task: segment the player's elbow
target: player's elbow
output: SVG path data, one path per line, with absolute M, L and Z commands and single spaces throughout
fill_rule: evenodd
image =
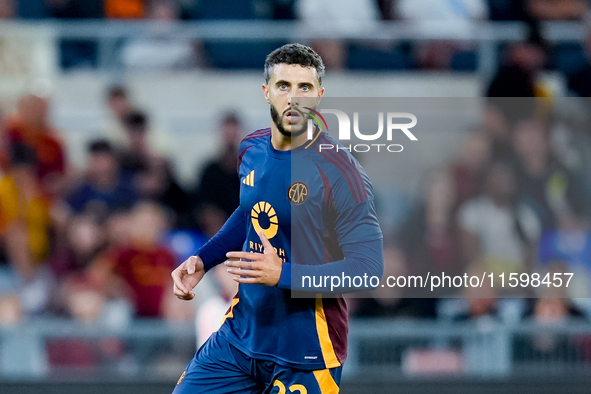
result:
M 381 279 L 383 275 L 384 271 L 383 255 L 382 257 L 381 255 L 377 258 L 372 258 L 367 260 L 369 260 L 366 264 L 366 265 L 368 269 L 368 275 L 377 277 Z
M 371 252 L 365 254 L 365 267 L 366 265 L 368 275 L 377 277 L 381 279 L 384 272 L 383 240 L 382 239 L 371 242 L 367 247 Z

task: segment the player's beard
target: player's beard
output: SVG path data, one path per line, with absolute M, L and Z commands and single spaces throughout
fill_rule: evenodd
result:
M 279 132 L 284 136 L 292 138 L 297 137 L 304 133 L 307 130 L 306 125 L 307 123 L 305 114 L 303 117 L 303 122 L 301 128 L 298 130 L 294 130 L 292 124 L 292 132 L 288 131 L 284 128 L 282 120 L 283 116 L 279 114 L 277 110 L 274 105 L 270 104 L 270 111 L 272 119 L 276 126 Z

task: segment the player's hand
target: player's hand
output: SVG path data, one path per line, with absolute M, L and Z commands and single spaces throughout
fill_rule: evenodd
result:
M 275 251 L 270 242 L 261 230 L 258 234 L 261 240 L 264 249 L 263 253 L 239 252 L 231 252 L 227 253 L 228 260 L 225 263 L 228 268 L 229 273 L 235 275 L 234 280 L 239 283 L 250 284 L 259 284 L 271 286 L 277 285 L 281 275 L 283 263 Z
M 199 256 L 191 256 L 174 270 L 171 274 L 174 283 L 173 288 L 173 292 L 179 299 L 186 300 L 190 300 L 194 298 L 195 294 L 192 290 L 201 280 L 205 274 L 205 270 L 203 262 Z

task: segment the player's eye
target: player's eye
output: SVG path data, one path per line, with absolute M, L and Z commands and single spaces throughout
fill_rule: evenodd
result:
M 289 86 L 286 84 L 280 84 L 279 87 L 279 89 L 284 90 L 288 89 Z
M 301 88 L 302 90 L 306 92 L 310 91 L 310 89 L 311 89 L 309 85 L 303 85 Z

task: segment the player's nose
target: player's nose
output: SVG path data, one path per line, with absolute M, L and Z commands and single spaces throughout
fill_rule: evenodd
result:
M 298 107 L 300 103 L 300 98 L 296 96 L 295 96 L 293 92 L 290 92 L 289 95 L 288 99 L 291 106 L 292 107 Z

